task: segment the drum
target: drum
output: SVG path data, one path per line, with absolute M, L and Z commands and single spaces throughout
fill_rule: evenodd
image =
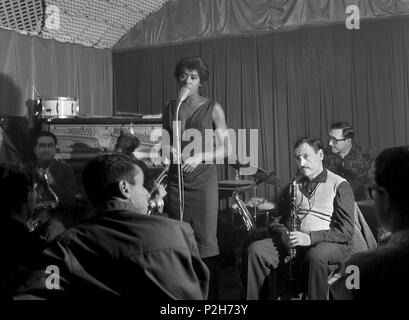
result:
M 268 226 L 273 218 L 275 217 L 277 209 L 277 205 L 275 203 L 267 201 L 266 199 L 260 198 L 251 198 L 249 201 L 245 202 L 245 204 L 250 214 L 254 217 L 254 208 L 256 208 L 256 227 L 264 227 Z
M 80 112 L 79 105 L 79 100 L 75 98 L 63 97 L 57 97 L 57 98 L 42 100 L 42 117 L 47 118 L 68 118 L 75 117 L 79 116 Z

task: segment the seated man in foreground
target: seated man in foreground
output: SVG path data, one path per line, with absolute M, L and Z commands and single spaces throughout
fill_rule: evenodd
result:
M 209 271 L 201 260 L 191 227 L 188 224 L 162 217 L 147 215 L 149 194 L 143 186 L 144 178 L 142 170 L 136 165 L 132 157 L 121 154 L 100 156 L 89 163 L 84 170 L 83 175 L 84 188 L 90 200 L 96 209 L 92 217 L 76 227 L 68 230 L 56 238 L 43 253 L 40 265 L 36 264 L 34 273 L 30 272 L 23 285 L 18 285 L 17 298 L 80 298 L 117 296 L 139 298 L 143 300 L 159 299 L 206 299 L 208 290 Z M 53 268 L 53 275 L 48 268 Z
M 2 261 L 0 265 L 0 287 L 6 282 L 15 268 L 30 261 L 44 249 L 46 245 L 45 241 L 39 239 L 30 233 L 27 225 L 31 218 L 33 211 L 36 190 L 30 175 L 24 173 L 21 167 L 17 165 L 12 167 L 0 164 L 0 197 L 1 201 L 0 216 L 0 250 L 2 254 Z
M 345 263 L 340 275 L 335 275 L 331 280 L 331 291 L 335 299 L 374 300 L 402 299 L 407 298 L 409 290 L 409 205 L 407 184 L 409 180 L 409 150 L 405 148 L 392 148 L 384 151 L 376 158 L 375 185 L 369 188 L 371 196 L 375 201 L 375 208 L 377 217 L 382 227 L 391 231 L 391 236 L 387 244 L 376 249 L 352 255 Z
M 329 265 L 337 263 L 348 255 L 352 253 L 354 226 L 354 198 L 352 190 L 348 182 L 344 179 L 323 167 L 323 146 L 320 140 L 312 138 L 306 138 L 297 142 L 294 147 L 294 155 L 297 162 L 298 170 L 291 192 L 293 196 L 289 197 L 290 192 L 286 192 L 280 207 L 282 225 L 278 223 L 272 225 L 271 238 L 266 239 L 252 243 L 249 247 L 247 289 L 247 299 L 258 299 L 267 298 L 263 295 L 263 291 L 266 287 L 274 291 L 271 296 L 276 297 L 280 296 L 278 285 L 270 288 L 270 278 L 279 278 L 283 281 L 281 272 L 290 248 L 296 249 L 296 256 L 291 263 L 293 267 L 292 274 L 300 285 L 307 290 L 308 300 L 326 300 L 328 293 L 328 283 Z M 290 210 L 295 210 L 299 223 L 299 231 L 290 229 Z

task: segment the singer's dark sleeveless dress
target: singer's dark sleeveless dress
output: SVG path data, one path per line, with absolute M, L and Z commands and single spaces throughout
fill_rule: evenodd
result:
M 199 164 L 193 172 L 183 174 L 184 182 L 184 210 L 183 221 L 188 222 L 193 228 L 199 251 L 201 258 L 205 258 L 215 256 L 219 254 L 217 239 L 218 196 L 218 181 L 216 164 Z M 209 129 L 214 130 L 212 117 L 214 102 L 208 101 L 199 106 L 197 110 L 182 124 L 182 134 L 188 129 L 197 129 L 201 134 L 203 151 L 209 151 L 210 145 L 205 150 L 205 129 Z M 166 209 L 170 218 L 179 219 L 180 217 L 177 169 L 177 164 L 171 164 L 168 175 L 168 199 Z M 173 122 L 175 118 L 176 108 L 176 102 L 173 101 L 165 107 L 163 122 L 163 128 L 169 132 L 172 146 L 173 138 Z M 182 154 L 184 147 L 190 143 L 189 141 L 182 141 Z

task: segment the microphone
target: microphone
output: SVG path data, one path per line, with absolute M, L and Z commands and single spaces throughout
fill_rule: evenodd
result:
M 190 89 L 187 87 L 182 87 L 179 92 L 178 102 L 179 100 L 179 102 L 183 102 L 188 97 L 190 93 Z

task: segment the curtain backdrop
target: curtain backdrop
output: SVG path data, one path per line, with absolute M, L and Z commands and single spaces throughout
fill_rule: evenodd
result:
M 140 22 L 115 45 L 114 49 L 126 49 L 144 46 L 153 46 L 174 44 L 184 41 L 195 41 L 218 37 L 226 35 L 258 34 L 265 32 L 288 30 L 307 25 L 325 25 L 337 22 L 345 24 L 347 16 L 346 9 L 349 5 L 357 5 L 360 10 L 360 18 L 376 18 L 409 13 L 409 2 L 405 0 L 260 0 L 174 0 L 166 3 L 162 9 Z
M 112 58 L 111 51 L 83 47 L 78 45 L 64 44 L 51 40 L 46 40 L 33 36 L 25 36 L 13 31 L 0 29 L 0 115 L 23 116 L 27 114 L 25 101 L 33 97 L 33 85 L 43 97 L 49 98 L 56 97 L 79 97 L 81 113 L 87 115 L 112 115 Z
M 208 86 L 203 89 L 205 95 L 220 102 L 226 112 L 228 125 L 233 128 L 259 128 L 259 166 L 267 170 L 276 169 L 279 177 L 288 181 L 295 171 L 295 164 L 292 159 L 292 146 L 297 139 L 306 136 L 317 136 L 325 139 L 329 125 L 336 121 L 349 121 L 356 128 L 358 144 L 371 147 L 375 155 L 385 147 L 409 144 L 409 32 L 409 21 L 406 17 L 387 20 L 362 22 L 360 31 L 348 31 L 342 25 L 301 29 L 296 31 L 258 36 L 238 37 L 204 41 L 176 46 L 145 49 L 113 53 L 114 79 L 114 98 L 116 109 L 124 112 L 157 113 L 162 112 L 165 102 L 177 96 L 176 82 L 173 76 L 175 64 L 183 56 L 200 55 L 207 61 L 211 74 Z

